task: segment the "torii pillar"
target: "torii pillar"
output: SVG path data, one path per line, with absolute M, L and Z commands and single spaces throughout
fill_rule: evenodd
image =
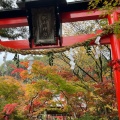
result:
M 115 60 L 120 60 L 120 38 L 117 38 L 117 36 L 113 34 L 113 36 L 112 34 L 110 38 L 110 42 L 112 53 L 112 59 Z M 114 81 L 116 90 L 116 94 L 118 106 L 118 110 L 119 120 L 120 120 L 120 71 L 116 70 L 112 71 L 114 72 Z M 117 11 L 113 12 L 110 16 L 109 14 L 108 19 L 109 24 L 112 24 L 116 22 L 117 20 L 118 22 L 118 12 Z

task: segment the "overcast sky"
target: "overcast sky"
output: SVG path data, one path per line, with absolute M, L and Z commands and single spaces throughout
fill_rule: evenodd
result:
M 8 60 L 12 60 L 13 59 L 15 54 L 9 53 L 7 53 L 7 55 L 6 62 Z M 4 62 L 3 59 L 4 54 L 5 56 L 5 52 L 1 52 L 0 55 L 0 65 Z M 21 59 L 27 56 L 19 55 L 20 60 Z

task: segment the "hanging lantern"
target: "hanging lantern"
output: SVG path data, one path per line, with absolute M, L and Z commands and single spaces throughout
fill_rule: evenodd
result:
M 29 39 L 30 47 L 32 47 L 32 43 L 33 44 L 37 46 L 48 45 L 57 45 L 59 42 L 60 46 L 62 45 L 61 36 L 61 30 L 60 23 L 61 25 L 60 18 L 59 5 L 62 1 L 66 1 L 64 0 L 19 0 L 17 3 L 19 6 L 25 9 L 26 9 L 27 17 L 28 18 L 29 30 L 30 35 Z

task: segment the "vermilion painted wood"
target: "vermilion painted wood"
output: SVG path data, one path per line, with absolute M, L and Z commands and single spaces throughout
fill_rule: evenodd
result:
M 83 42 L 89 38 L 93 37 L 96 35 L 94 34 L 87 34 L 83 35 L 75 36 L 64 37 L 62 38 L 63 42 L 63 46 L 62 44 L 63 48 L 65 46 L 69 46 L 79 42 Z M 29 44 L 28 40 L 10 40 L 8 41 L 0 41 L 0 44 L 4 46 L 16 49 L 31 49 L 29 48 Z M 50 48 L 61 47 L 57 45 L 53 45 L 51 46 L 41 46 L 37 47 L 33 46 L 33 49 L 38 48 L 42 49 L 45 48 Z M 101 39 L 101 44 L 109 44 L 110 42 L 110 40 L 108 36 Z M 94 43 L 94 41 L 90 43 L 93 45 Z
M 62 20 L 62 22 L 69 22 L 73 21 L 71 22 L 78 20 L 78 21 L 87 20 L 96 19 L 100 18 L 101 12 L 96 10 L 94 11 L 76 11 L 63 13 L 61 14 Z M 11 27 L 26 26 L 28 25 L 27 20 L 27 18 L 25 17 L 18 17 L 20 18 L 16 17 L 18 18 L 10 18 L 4 19 L 0 19 L 0 28 Z M 82 35 L 70 37 L 65 37 L 61 38 L 63 39 L 63 46 L 68 46 L 78 42 L 82 42 L 87 39 L 92 37 L 96 35 L 94 34 L 90 34 L 92 35 Z M 22 40 L 24 41 L 14 41 L 0 42 L 0 44 L 4 45 L 5 46 L 17 49 L 29 49 L 29 45 L 27 40 Z M 37 47 L 33 46 L 33 48 L 42 48 L 40 49 L 45 48 L 58 47 L 60 46 L 53 45 L 51 46 L 43 46 Z M 109 42 L 109 37 L 108 39 L 107 37 L 102 40 L 102 44 L 108 44 Z
M 86 10 L 88 11 L 76 11 L 63 13 L 61 14 L 62 22 L 67 22 L 80 21 L 85 20 L 98 19 L 100 16 L 101 12 L 96 10 L 94 11 L 90 11 Z M 22 26 L 26 26 L 28 25 L 27 18 L 25 17 L 18 17 L 16 18 L 12 18 L 0 19 L 0 28 L 19 27 Z M 78 36 L 65 37 L 61 38 L 63 39 L 63 46 L 66 46 L 71 45 L 78 42 L 82 42 L 87 39 L 92 37 L 96 35 L 80 35 Z M 0 44 L 4 45 L 5 46 L 17 49 L 29 49 L 29 46 L 28 41 L 24 41 L 26 40 L 22 41 L 14 41 L 0 42 Z M 60 46 L 51 45 L 53 46 L 43 46 L 37 47 L 33 46 L 33 48 L 42 48 L 40 49 L 45 48 L 58 47 Z M 108 38 L 104 38 L 106 39 L 102 40 L 102 45 L 103 43 L 105 44 L 109 43 L 109 39 Z
M 87 20 L 93 20 L 103 18 L 107 16 L 102 17 L 104 16 L 99 16 L 101 15 L 101 11 L 96 10 L 92 11 L 86 10 L 84 11 L 80 11 L 66 12 L 61 14 L 61 19 L 63 23 L 66 22 L 80 21 Z M 12 18 L 0 19 L 0 28 L 17 27 L 24 26 L 26 26 L 28 25 L 27 18 L 28 17 L 15 17 L 17 18 Z
M 29 44 L 28 40 L 12 40 L 8 41 L 0 41 L 0 44 L 6 47 L 8 47 L 16 49 L 28 49 L 29 48 Z
M 112 56 L 113 60 L 120 60 L 120 39 L 118 39 L 115 35 L 111 35 L 110 40 L 111 47 L 112 51 Z M 115 86 L 116 90 L 116 94 L 117 98 L 118 108 L 119 120 L 120 120 L 120 71 L 116 70 L 114 70 L 114 78 L 115 84 L 116 88 Z M 109 24 L 113 24 L 114 22 L 118 21 L 118 16 L 117 12 L 115 12 L 109 16 L 108 17 Z
M 63 23 L 68 22 L 82 21 L 89 20 L 93 20 L 105 18 L 108 16 L 102 16 L 100 15 L 104 12 L 103 11 L 95 10 L 94 11 L 90 10 L 86 10 L 80 11 L 82 10 L 79 11 L 65 12 L 61 14 L 62 21 Z
M 14 27 L 27 26 L 28 26 L 27 18 L 25 17 L 19 17 L 15 18 L 12 18 L 0 19 L 0 28 L 7 28 L 12 27 L 10 28 Z
M 69 46 L 74 44 L 77 43 L 81 42 L 81 43 L 88 39 L 93 37 L 97 35 L 94 34 L 86 34 L 82 35 L 76 36 L 67 37 L 63 37 L 63 46 Z M 101 44 L 109 44 L 110 42 L 110 41 L 109 37 L 105 37 L 101 39 Z M 92 40 L 91 45 L 94 45 L 94 41 L 93 42 Z

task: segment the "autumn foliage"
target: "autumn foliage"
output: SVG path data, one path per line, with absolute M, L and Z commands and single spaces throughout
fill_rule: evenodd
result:
M 97 119 L 105 118 L 105 120 L 111 120 L 116 116 L 117 118 L 117 105 L 115 101 L 116 101 L 115 90 L 113 85 L 109 79 L 108 81 L 105 77 L 102 82 L 97 82 L 89 81 L 89 77 L 88 79 L 85 75 L 86 80 L 84 82 L 79 80 L 71 71 L 67 71 L 58 67 L 46 65 L 36 60 L 32 66 L 32 70 L 30 75 L 27 71 L 27 62 L 22 62 L 23 68 L 15 69 L 17 70 L 12 71 L 12 74 L 16 73 L 19 74 L 20 78 L 19 80 L 15 80 L 14 78 L 5 76 L 0 78 L 0 91 L 1 107 L 0 105 L 1 111 L 1 120 L 4 119 L 8 120 L 16 119 L 20 118 L 26 120 L 30 120 L 38 117 L 39 114 L 43 114 L 43 113 L 46 109 L 48 113 L 51 111 L 55 111 L 58 113 L 67 113 L 67 119 L 71 118 L 75 119 L 79 118 L 79 119 L 83 117 L 88 113 L 93 116 L 96 120 Z M 6 101 L 3 100 L 5 99 Z

